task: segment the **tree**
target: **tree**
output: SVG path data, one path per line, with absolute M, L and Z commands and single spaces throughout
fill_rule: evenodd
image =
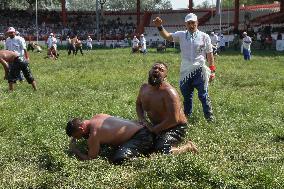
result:
M 106 4 L 108 10 L 119 11 L 128 11 L 126 10 L 132 11 L 136 11 L 136 4 L 137 0 L 120 0 L 112 1 L 108 0 Z M 172 7 L 171 2 L 168 0 L 141 0 L 141 11 L 146 10 L 144 11 L 151 10 L 171 9 Z
M 10 9 L 10 8 L 26 10 L 28 9 L 30 10 L 34 10 L 35 8 L 36 0 L 4 0 L 0 2 L 0 9 Z M 38 5 L 38 8 L 41 9 L 50 9 L 48 10 L 55 9 L 60 9 L 61 5 L 61 0 L 39 0 L 37 1 Z
M 257 5 L 266 4 L 270 4 L 274 2 L 274 0 L 240 0 L 240 4 L 243 4 L 247 6 L 248 5 Z M 233 8 L 235 4 L 235 1 L 233 0 L 234 1 L 230 0 L 222 0 L 222 7 L 227 8 Z

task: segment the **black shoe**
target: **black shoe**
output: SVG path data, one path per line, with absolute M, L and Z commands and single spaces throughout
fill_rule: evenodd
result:
M 207 122 L 210 123 L 214 122 L 215 120 L 215 118 L 211 112 L 210 114 L 204 115 Z

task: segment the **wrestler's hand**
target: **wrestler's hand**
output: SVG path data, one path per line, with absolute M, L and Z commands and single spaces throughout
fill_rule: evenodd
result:
M 156 27 L 160 27 L 162 24 L 162 19 L 160 17 L 156 17 L 153 21 Z
M 69 145 L 70 150 L 72 150 L 77 147 L 75 147 L 76 143 L 76 139 L 74 138 L 72 138 Z
M 152 133 L 154 133 L 154 129 L 152 125 L 145 125 L 146 128 Z
M 147 126 L 151 126 L 151 123 L 146 120 L 139 120 L 138 123 L 143 126 L 146 127 Z

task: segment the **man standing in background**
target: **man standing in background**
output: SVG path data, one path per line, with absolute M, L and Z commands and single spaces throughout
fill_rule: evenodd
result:
M 92 38 L 89 36 L 88 35 L 87 42 L 87 51 L 90 50 L 92 50 Z
M 219 43 L 218 36 L 213 32 L 211 32 L 211 37 L 210 35 L 211 41 L 211 42 L 213 50 L 213 55 L 217 55 L 218 41 Z
M 250 60 L 251 58 L 251 51 L 250 47 L 252 42 L 251 38 L 248 36 L 246 32 L 243 32 L 243 35 L 244 37 L 242 41 L 242 51 L 244 56 L 244 60 Z
M 143 33 L 142 35 L 141 33 L 140 38 L 141 50 L 140 51 L 141 53 L 146 54 L 147 53 L 146 44 L 146 40 Z

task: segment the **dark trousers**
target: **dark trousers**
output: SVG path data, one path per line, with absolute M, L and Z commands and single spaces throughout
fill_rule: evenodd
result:
M 191 116 L 193 109 L 193 101 L 194 89 L 197 89 L 198 93 L 199 100 L 201 101 L 205 118 L 210 118 L 213 114 L 211 103 L 208 93 L 208 89 L 205 85 L 205 83 L 202 76 L 202 70 L 201 68 L 197 70 L 193 76 L 188 78 L 185 82 L 181 82 L 180 85 L 180 89 L 182 94 L 184 98 L 184 111 L 187 116 Z

